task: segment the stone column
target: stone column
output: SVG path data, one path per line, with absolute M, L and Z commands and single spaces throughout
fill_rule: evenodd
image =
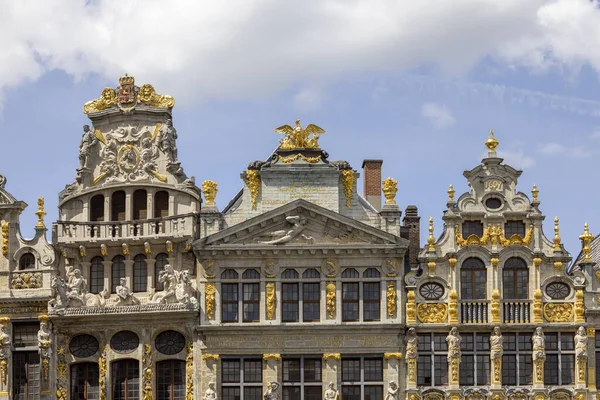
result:
M 338 374 L 340 370 L 341 362 L 341 357 L 340 353 L 324 353 L 323 356 L 323 393 L 327 388 L 330 383 L 334 383 L 336 388 L 339 390 L 339 382 L 341 381 L 341 377 Z
M 104 269 L 104 289 L 108 291 L 109 294 L 111 291 L 111 283 L 112 261 L 103 261 Z
M 80 261 L 80 265 L 82 276 L 86 279 L 88 283 L 88 287 L 87 289 L 89 290 L 91 283 L 91 279 L 90 272 L 91 262 L 84 261 Z
M 147 287 L 147 291 L 151 291 L 155 289 L 155 266 L 156 260 L 152 258 L 148 258 L 146 259 L 147 269 L 147 276 L 148 282 Z
M 277 382 L 281 384 L 282 378 L 282 370 L 281 365 L 282 363 L 280 354 L 263 354 L 264 365 L 264 369 L 263 384 L 264 382 L 263 392 L 266 391 L 270 382 Z
M 129 290 L 133 291 L 133 284 L 132 280 L 133 276 L 133 270 L 134 260 L 128 259 L 124 260 L 126 277 L 127 286 L 131 289 Z

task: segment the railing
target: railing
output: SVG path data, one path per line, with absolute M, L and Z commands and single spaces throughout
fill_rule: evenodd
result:
M 183 215 L 135 221 L 85 222 L 72 222 L 58 221 L 56 224 L 58 241 L 64 243 L 105 241 L 135 238 L 146 238 L 175 237 L 192 236 L 197 228 L 197 214 L 192 213 Z
M 488 323 L 488 301 L 460 301 L 460 317 L 461 323 Z
M 503 301 L 503 317 L 504 323 L 530 323 L 530 313 L 531 301 Z

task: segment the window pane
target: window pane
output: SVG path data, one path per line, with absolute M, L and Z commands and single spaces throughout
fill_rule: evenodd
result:
M 300 387 L 290 387 L 288 386 L 283 388 L 283 399 L 286 400 L 301 400 L 301 394 Z
M 80 364 L 75 364 L 71 366 L 71 399 L 76 400 L 95 400 L 99 399 L 99 373 L 98 364 L 94 363 L 84 363 Z
M 240 400 L 241 398 L 240 392 L 240 388 L 236 387 L 232 388 L 233 387 L 225 387 L 222 389 L 223 399 L 226 400 Z
M 113 259 L 111 275 L 111 293 L 116 293 L 116 287 L 120 285 L 120 279 L 126 276 L 124 257 L 118 256 Z
M 304 400 L 321 400 L 323 397 L 322 392 L 322 388 L 323 387 L 320 386 L 316 387 L 305 387 L 304 392 Z
M 13 343 L 15 348 L 29 347 L 34 346 L 38 347 L 37 333 L 39 329 L 39 323 L 36 322 L 32 323 L 13 323 Z
M 40 390 L 40 359 L 37 351 L 33 352 L 13 352 L 13 387 L 14 399 L 21 400 L 39 400 Z
M 250 284 L 243 284 L 243 321 L 246 322 L 259 321 L 259 299 L 260 291 L 258 283 L 252 283 Z
M 435 385 L 438 386 L 442 385 L 446 385 L 448 381 L 447 372 L 447 355 L 441 356 L 434 356 L 434 367 Z
M 574 384 L 575 357 L 573 354 L 564 354 L 564 352 L 561 356 L 561 375 L 562 385 L 569 385 Z
M 434 351 L 447 351 L 447 348 L 446 335 L 442 334 L 434 334 Z
M 420 386 L 432 386 L 431 367 L 431 357 L 427 355 L 418 355 L 417 370 L 417 384 Z
M 300 382 L 300 359 L 293 359 L 287 360 L 283 359 L 283 382 Z
M 244 360 L 244 382 L 262 382 L 262 360 Z
M 222 286 L 222 318 L 223 322 L 234 322 L 238 320 L 238 284 L 225 284 L 225 282 Z
M 320 283 L 303 283 L 303 319 L 305 322 L 314 321 L 319 321 L 320 317 Z
M 532 384 L 532 375 L 533 371 L 532 356 L 531 354 L 520 354 L 519 357 L 519 385 L 527 385 Z
M 475 368 L 474 357 L 473 355 L 465 355 L 463 354 L 461 358 L 460 367 L 460 385 L 475 385 L 475 379 L 474 372 Z
M 547 354 L 544 366 L 544 384 L 549 385 L 559 385 L 559 362 L 557 354 Z
M 157 384 L 157 400 L 184 400 L 185 398 L 185 362 L 178 360 L 168 360 L 157 363 L 156 386 Z
M 342 319 L 345 321 L 355 321 L 359 319 L 359 283 L 343 283 L 342 288 Z
M 360 394 L 360 386 L 351 386 L 346 385 L 342 386 L 342 399 L 347 400 L 362 400 Z
M 143 292 L 147 290 L 147 273 L 148 275 L 146 260 L 146 255 L 138 255 L 134 257 L 133 280 L 133 292 Z
M 530 335 L 526 334 L 519 334 L 517 338 L 518 338 L 518 347 L 520 352 L 531 352 L 532 350 L 532 343 Z
M 489 383 L 490 371 L 490 355 L 477 355 L 477 364 L 476 368 L 477 380 L 476 385 L 486 385 Z
M 569 334 L 561 333 L 561 349 L 562 351 L 569 350 L 574 350 L 574 339 L 573 335 Z
M 282 321 L 287 322 L 294 322 L 299 320 L 299 295 L 298 288 L 299 284 L 295 283 L 283 283 L 282 286 Z
M 556 333 L 547 333 L 546 335 L 545 333 L 546 341 L 546 350 L 558 350 L 558 334 Z
M 502 385 L 517 385 L 517 361 L 516 363 L 517 356 L 513 354 L 508 355 L 506 353 L 502 358 Z
M 342 381 L 347 382 L 360 382 L 360 359 L 342 359 Z
M 263 400 L 262 397 L 262 388 L 260 387 L 245 387 L 244 390 L 244 400 Z
M 222 382 L 227 383 L 236 383 L 240 382 L 240 360 L 222 360 Z
M 304 359 L 304 382 L 322 382 L 321 371 L 322 373 L 321 367 L 321 359 Z
M 363 283 L 363 294 L 364 320 L 369 321 L 380 320 L 380 282 L 374 283 Z
M 378 358 L 379 359 L 364 359 L 364 381 L 383 381 L 383 360 Z
M 483 236 L 483 224 L 479 221 L 465 221 L 462 225 L 462 235 L 464 239 L 468 238 L 469 236 L 473 234 L 478 236 L 479 237 Z
M 139 360 L 120 360 L 112 363 L 112 400 L 139 400 Z
M 103 259 L 100 257 L 96 257 L 91 261 L 90 272 L 90 292 L 97 294 L 101 292 L 104 288 L 104 268 Z
M 382 400 L 383 398 L 383 387 L 381 386 L 365 386 L 364 391 L 365 389 L 364 399 L 367 400 Z

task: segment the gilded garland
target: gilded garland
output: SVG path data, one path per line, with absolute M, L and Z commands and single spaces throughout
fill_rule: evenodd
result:
M 214 283 L 208 281 L 205 285 L 205 307 L 207 318 L 209 320 L 214 318 L 215 300 L 216 287 Z
M 448 308 L 447 304 L 443 303 L 420 303 L 417 307 L 417 315 L 419 320 L 424 323 L 442 323 L 446 321 L 448 313 Z
M 193 357 L 193 342 L 190 342 L 187 347 L 186 366 L 186 400 L 194 400 L 194 390 Z
M 260 189 L 260 183 L 261 183 L 259 171 L 257 170 L 246 170 L 246 181 L 251 197 L 251 209 L 256 211 L 256 205 L 258 196 Z
M 9 224 L 8 222 L 3 220 L 1 224 L 2 240 L 2 253 L 3 255 L 7 255 L 9 250 Z
M 544 306 L 543 311 L 545 319 L 549 322 L 572 322 L 574 314 L 573 305 L 570 303 L 545 303 Z
M 107 363 L 107 345 L 103 345 L 101 355 L 98 360 L 99 374 L 99 390 L 100 400 L 106 400 L 106 385 Z
M 332 320 L 335 316 L 336 306 L 336 284 L 333 280 L 326 283 L 326 309 L 328 314 L 328 318 Z
M 291 163 L 299 159 L 301 159 L 309 163 L 316 163 L 320 161 L 321 159 L 321 155 L 314 157 L 308 157 L 301 154 L 296 154 L 295 156 L 285 157 L 280 157 L 279 159 L 284 163 Z
M 143 400 L 153 400 L 152 385 L 152 378 L 153 374 L 152 365 L 152 347 L 148 344 L 144 344 L 144 352 L 142 361 L 143 365 Z
M 388 317 L 393 318 L 395 314 L 396 310 L 396 300 L 397 296 L 396 291 L 396 285 L 395 281 L 388 281 L 386 293 L 387 303 L 387 307 Z
M 266 293 L 266 316 L 268 320 L 273 320 L 275 317 L 276 299 L 275 286 L 275 282 L 267 282 L 265 287 Z
M 346 207 L 350 209 L 355 178 L 354 171 L 350 169 L 348 170 L 342 170 L 342 183 L 344 188 L 346 203 Z

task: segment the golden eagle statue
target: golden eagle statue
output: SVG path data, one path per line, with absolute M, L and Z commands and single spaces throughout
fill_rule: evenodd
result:
M 296 126 L 284 125 L 274 129 L 274 131 L 286 135 L 286 137 L 280 141 L 280 148 L 283 149 L 310 148 L 319 148 L 318 140 L 320 135 L 326 133 L 323 129 L 313 124 L 309 124 L 304 129 L 300 124 L 300 120 L 296 120 Z M 308 137 L 312 134 L 312 137 Z

